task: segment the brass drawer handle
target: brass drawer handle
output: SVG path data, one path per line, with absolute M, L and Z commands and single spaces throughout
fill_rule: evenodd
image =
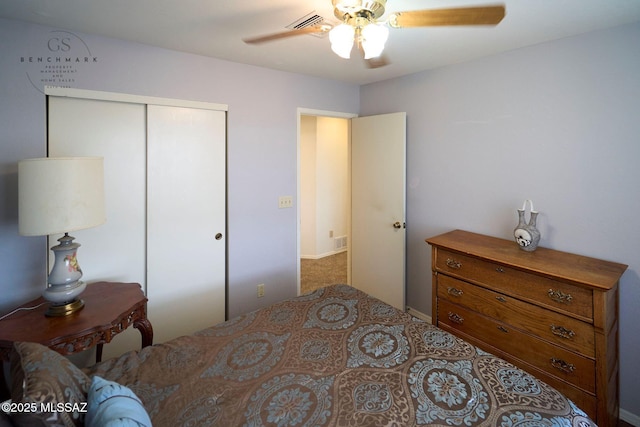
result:
M 555 358 L 551 358 L 550 360 L 553 367 L 566 373 L 571 374 L 576 370 L 575 365 L 568 363 L 564 360 Z
M 573 339 L 576 335 L 574 331 L 563 327 L 552 324 L 550 328 L 553 334 L 562 338 L 567 339 Z
M 457 314 L 452 312 L 449 312 L 448 315 L 449 320 L 457 324 L 461 324 L 464 322 L 464 318 Z
M 449 257 L 446 261 L 446 265 L 451 268 L 455 269 L 459 269 L 463 266 L 462 265 L 460 262 L 450 258 Z
M 550 298 L 554 301 L 560 303 L 566 304 L 570 304 L 571 303 L 573 298 L 571 294 L 566 294 L 564 293 L 560 290 L 549 289 L 547 293 L 549 297 Z
M 454 287 L 448 287 L 447 289 L 447 293 L 450 295 L 457 297 L 458 297 L 462 296 L 464 292 L 461 290 Z
M 494 270 L 499 273 L 503 273 L 505 272 L 504 268 L 500 267 L 498 267 Z
M 497 326 L 497 329 L 501 331 L 502 332 L 507 333 L 509 332 L 508 329 L 502 326 Z
M 500 302 L 505 303 L 507 302 L 507 299 L 505 297 L 501 296 L 496 296 L 498 297 L 495 297 L 496 300 Z

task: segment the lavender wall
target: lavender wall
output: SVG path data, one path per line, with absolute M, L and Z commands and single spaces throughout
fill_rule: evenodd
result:
M 24 158 L 45 156 L 45 98 L 42 92 L 44 84 L 162 97 L 204 101 L 228 105 L 228 176 L 229 314 L 233 316 L 272 302 L 295 296 L 297 292 L 296 249 L 296 209 L 278 209 L 278 195 L 296 195 L 297 163 L 297 108 L 302 108 L 355 113 L 359 110 L 359 86 L 244 65 L 127 42 L 0 19 L 0 175 L 0 287 L 0 312 L 40 294 L 46 273 L 44 264 L 47 251 L 43 238 L 19 236 L 17 230 L 17 162 Z M 259 300 L 255 297 L 257 283 L 266 283 L 266 296 Z
M 640 211 L 640 77 L 640 23 L 539 45 L 479 60 L 361 87 L 361 115 L 406 110 L 408 118 L 407 214 L 408 234 L 408 305 L 431 314 L 431 282 L 430 247 L 423 241 L 427 237 L 458 228 L 510 239 L 517 220 L 516 210 L 529 197 L 540 212 L 538 224 L 542 234 L 541 246 L 629 264 L 620 284 L 621 408 L 640 416 L 640 377 L 636 357 L 640 352 L 640 327 L 636 310 L 640 305 L 640 223 L 637 219 Z

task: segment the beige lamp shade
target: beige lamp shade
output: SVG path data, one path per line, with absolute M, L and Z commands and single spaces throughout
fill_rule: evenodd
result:
M 28 236 L 48 235 L 75 231 L 103 224 L 106 220 L 104 197 L 104 174 L 103 157 L 65 157 L 63 158 L 42 158 L 21 160 L 18 165 L 19 211 L 19 234 Z

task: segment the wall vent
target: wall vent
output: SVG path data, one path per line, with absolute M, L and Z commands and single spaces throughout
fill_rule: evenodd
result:
M 338 237 L 334 238 L 334 249 L 335 251 L 339 251 L 346 250 L 348 244 L 347 240 L 347 236 L 340 236 L 342 237 Z
M 319 15 L 314 11 L 289 24 L 285 28 L 293 30 L 297 29 L 301 29 L 316 25 L 324 24 L 333 27 L 334 25 L 325 20 L 326 19 Z M 312 33 L 308 35 L 310 35 L 321 38 L 325 37 L 329 32 L 324 32 L 322 33 Z

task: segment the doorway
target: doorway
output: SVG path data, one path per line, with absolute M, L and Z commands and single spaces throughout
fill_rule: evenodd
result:
M 349 161 L 350 139 L 350 119 L 353 115 L 320 111 L 308 111 L 299 110 L 298 154 L 299 174 L 298 178 L 299 238 L 298 278 L 299 294 L 308 293 L 318 288 L 337 283 L 348 283 L 350 206 L 350 180 Z
M 297 205 L 298 223 L 298 292 L 300 292 L 302 242 L 301 233 L 303 197 L 308 192 L 302 190 L 301 175 L 303 169 L 301 165 L 302 116 L 316 116 L 316 128 L 311 128 L 313 137 L 323 134 L 317 128 L 321 118 L 342 118 L 346 124 L 347 134 L 347 182 L 346 189 L 348 204 L 346 244 L 347 252 L 347 283 L 404 311 L 405 303 L 405 263 L 406 241 L 405 213 L 406 147 L 406 113 L 402 112 L 363 117 L 325 112 L 311 112 L 298 110 L 298 201 Z M 314 228 L 314 235 L 324 242 L 341 237 L 327 224 Z M 330 170 L 332 162 L 324 163 L 316 161 L 314 164 Z M 327 190 L 329 194 L 338 190 L 338 185 Z M 322 250 L 315 253 L 322 254 Z

